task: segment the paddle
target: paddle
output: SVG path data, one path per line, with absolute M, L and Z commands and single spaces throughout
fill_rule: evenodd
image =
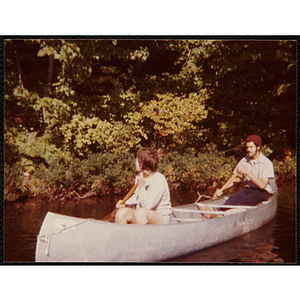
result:
M 138 183 L 136 183 L 127 194 L 123 199 L 121 203 L 120 204 L 120 205 L 124 205 L 127 200 L 132 196 L 138 186 Z M 115 209 L 115 210 L 104 218 L 103 217 L 102 221 L 110 221 L 114 219 L 117 211 L 119 209 Z M 147 176 L 146 172 L 144 170 L 143 175 L 143 177 L 146 178 Z
M 137 182 L 131 189 L 126 196 L 125 196 L 120 204 L 120 205 L 124 205 L 127 200 L 131 197 L 138 186 Z M 101 220 L 105 221 L 108 221 L 113 220 L 118 209 L 115 209 L 115 210 L 104 218 Z
M 224 184 L 220 190 L 221 191 L 223 192 L 223 190 L 227 189 L 234 180 L 238 175 L 239 174 L 233 174 L 229 180 Z M 217 197 L 213 196 L 213 200 L 214 199 Z

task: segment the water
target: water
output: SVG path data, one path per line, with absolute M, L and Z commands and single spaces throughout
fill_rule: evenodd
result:
M 278 264 L 282 263 L 289 264 L 296 262 L 296 237 L 295 186 L 291 184 L 279 187 L 278 206 L 278 210 L 276 216 L 272 221 L 261 228 L 230 241 L 187 255 L 169 260 L 163 263 L 267 263 Z M 46 214 L 49 211 L 76 217 L 101 219 L 114 210 L 114 205 L 120 197 L 113 196 L 79 201 L 72 201 L 61 203 L 48 202 L 41 200 L 22 203 L 5 203 L 4 226 L 4 261 L 14 263 L 19 262 L 26 263 L 34 262 L 35 258 L 36 237 Z M 197 195 L 189 193 L 182 193 L 172 197 L 173 206 L 185 203 L 182 199 L 186 199 L 191 202 L 197 199 Z

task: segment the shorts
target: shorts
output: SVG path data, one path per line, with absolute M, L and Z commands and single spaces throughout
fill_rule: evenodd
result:
M 244 187 L 239 190 L 234 194 L 230 196 L 224 204 L 227 205 L 245 205 L 254 206 L 263 201 L 266 201 L 270 196 L 270 194 L 265 190 L 256 189 L 252 188 Z
M 165 224 L 169 224 L 170 222 L 170 218 L 171 220 L 170 215 L 163 215 L 164 221 L 165 219 Z

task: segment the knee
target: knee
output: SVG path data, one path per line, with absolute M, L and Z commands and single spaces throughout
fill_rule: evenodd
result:
M 229 197 L 225 203 L 225 204 L 232 205 L 236 205 L 240 204 L 240 201 L 246 197 L 248 192 L 249 191 L 245 190 L 243 188 L 239 190 L 235 193 L 229 196 Z
M 146 224 L 148 221 L 146 210 L 142 208 L 138 208 L 140 209 L 136 209 L 134 215 L 137 223 L 140 224 Z
M 226 200 L 224 204 L 227 205 L 237 205 L 239 202 L 239 198 L 234 195 L 231 196 Z
M 127 223 L 127 221 L 129 213 L 128 208 L 120 208 L 119 210 L 118 208 L 115 218 L 115 222 L 118 223 L 123 223 L 123 224 Z

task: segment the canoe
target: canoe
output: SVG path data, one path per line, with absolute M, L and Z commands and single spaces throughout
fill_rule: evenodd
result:
M 37 240 L 35 258 L 37 262 L 96 262 L 100 263 L 111 262 L 157 262 L 180 256 L 206 248 L 235 238 L 261 227 L 273 219 L 276 213 L 277 207 L 277 194 L 274 194 L 266 201 L 256 206 L 223 206 L 228 196 L 175 207 L 172 210 L 171 224 L 159 225 L 124 225 L 92 219 L 79 218 L 48 212 L 42 224 Z M 228 211 L 218 211 L 217 207 L 227 207 Z M 204 205 L 209 205 L 211 212 L 207 212 Z M 219 217 L 213 218 L 216 214 Z

